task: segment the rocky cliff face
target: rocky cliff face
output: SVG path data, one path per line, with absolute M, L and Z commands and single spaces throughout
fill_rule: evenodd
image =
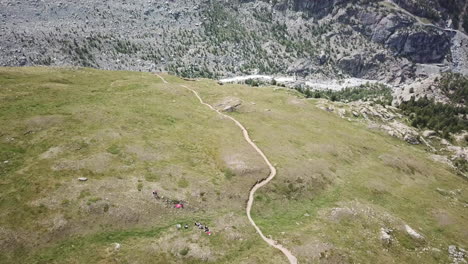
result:
M 454 32 L 441 27 L 441 23 L 427 24 L 410 12 L 415 12 L 410 0 L 392 2 L 373 0 L 292 0 L 260 1 L 249 0 L 229 1 L 137 1 L 117 3 L 91 0 L 75 2 L 64 2 L 53 0 L 45 2 L 7 0 L 0 12 L 0 64 L 5 66 L 32 65 L 74 65 L 95 67 L 107 69 L 150 70 L 168 70 L 184 76 L 193 77 L 200 76 L 214 78 L 223 76 L 256 73 L 297 75 L 306 78 L 340 78 L 349 76 L 398 82 L 414 78 L 416 72 L 415 64 L 442 64 L 449 68 L 453 67 L 464 68 L 463 63 L 454 59 L 453 50 L 463 55 L 468 48 L 461 45 L 454 48 Z M 444 7 L 438 4 L 437 8 L 442 20 L 447 17 Z
M 361 10 L 351 8 L 339 17 L 339 21 L 350 24 L 354 24 L 354 28 L 373 41 L 384 45 L 392 51 L 393 55 L 404 57 L 415 63 L 442 63 L 445 59 L 450 60 L 450 52 L 451 40 L 454 34 L 453 32 L 447 31 L 432 25 L 425 25 L 418 23 L 416 18 L 409 16 L 404 13 L 385 13 L 376 8 Z
M 403 56 L 408 58 L 412 61 L 418 63 L 442 63 L 444 59 L 449 59 L 450 53 L 451 40 L 453 36 L 453 34 L 428 26 L 408 29 L 407 28 L 401 29 L 397 31 L 385 41 L 386 46 L 387 46 L 393 50 L 395 55 Z
M 459 29 L 466 32 L 468 29 L 463 26 L 463 18 L 465 14 L 466 16 L 468 6 L 466 0 L 392 0 L 398 5 L 412 14 L 424 18 L 437 25 L 443 27 L 451 27 L 455 29 Z

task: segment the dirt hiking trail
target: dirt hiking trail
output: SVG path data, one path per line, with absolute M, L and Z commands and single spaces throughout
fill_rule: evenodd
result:
M 190 91 L 197 97 L 201 104 L 205 105 L 222 116 L 231 120 L 242 130 L 244 138 L 256 151 L 263 159 L 268 166 L 270 170 L 270 174 L 267 178 L 256 183 L 249 193 L 249 198 L 247 203 L 246 210 L 247 216 L 251 224 L 256 230 L 262 239 L 271 246 L 275 248 L 280 250 L 288 259 L 291 264 L 297 264 L 297 258 L 286 248 L 272 239 L 266 237 L 255 223 L 251 216 L 251 211 L 254 199 L 254 195 L 257 190 L 263 186 L 269 183 L 276 175 L 276 169 L 271 163 L 263 152 L 251 139 L 248 132 L 242 124 L 234 118 L 219 111 L 209 104 L 204 102 L 196 91 L 184 85 L 180 85 L 184 88 Z M 164 83 L 168 83 L 161 75 L 156 74 Z

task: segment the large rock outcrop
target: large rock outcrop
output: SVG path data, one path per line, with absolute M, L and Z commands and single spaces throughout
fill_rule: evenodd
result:
M 331 13 L 336 6 L 342 4 L 349 2 L 352 2 L 352 0 L 292 0 L 292 9 L 295 11 L 300 11 L 306 14 L 311 17 L 317 18 L 321 18 Z
M 449 57 L 450 53 L 451 41 L 454 33 L 442 29 L 431 25 L 424 25 L 420 23 L 413 17 L 401 12 L 383 13 L 380 9 L 376 8 L 359 9 L 355 8 L 348 8 L 343 12 L 337 16 L 337 20 L 344 24 L 349 24 L 357 31 L 366 36 L 372 41 L 382 44 L 391 50 L 395 56 L 400 56 L 405 57 L 415 63 L 440 63 Z
M 429 26 L 424 26 L 415 28 L 397 30 L 385 43 L 390 48 L 394 51 L 395 55 L 404 56 L 417 63 L 441 63 L 450 53 L 451 39 L 451 35 L 445 31 Z
M 415 21 L 409 17 L 405 16 L 401 14 L 397 13 L 386 15 L 380 13 L 363 11 L 363 12 L 358 13 L 357 17 L 361 25 L 361 32 L 369 37 L 374 41 L 380 43 L 385 43 L 390 36 L 395 33 L 397 29 L 409 27 L 413 25 Z

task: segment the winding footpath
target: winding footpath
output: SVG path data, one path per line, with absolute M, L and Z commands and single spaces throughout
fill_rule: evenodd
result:
M 286 248 L 272 239 L 266 237 L 255 223 L 251 216 L 251 211 L 254 199 L 254 195 L 257 190 L 263 186 L 269 183 L 276 175 L 276 169 L 271 163 L 263 152 L 251 139 L 248 132 L 242 124 L 234 118 L 219 111 L 209 104 L 204 102 L 196 91 L 184 85 L 180 85 L 184 88 L 190 91 L 197 97 L 201 104 L 205 105 L 222 116 L 227 118 L 231 120 L 242 130 L 244 138 L 256 151 L 263 159 L 268 166 L 270 170 L 269 176 L 265 179 L 256 183 L 249 193 L 249 198 L 247 203 L 246 210 L 247 216 L 251 224 L 255 229 L 262 239 L 271 246 L 281 251 L 288 259 L 291 264 L 297 264 L 297 258 Z M 168 83 L 161 75 L 156 74 L 164 83 Z

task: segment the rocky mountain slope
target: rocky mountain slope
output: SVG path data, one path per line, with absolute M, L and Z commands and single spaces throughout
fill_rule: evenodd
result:
M 302 77 L 322 77 L 326 78 L 359 77 L 399 83 L 424 73 L 427 68 L 462 71 L 468 58 L 466 41 L 460 45 L 460 32 L 451 28 L 462 28 L 462 21 L 466 11 L 463 1 L 454 1 L 448 5 L 443 1 L 430 1 L 398 0 L 394 2 L 373 0 L 329 0 L 222 1 L 218 0 L 174 1 L 88 1 L 66 2 L 57 0 L 43 1 L 30 0 L 20 1 L 2 1 L 0 13 L 0 65 L 7 66 L 40 65 L 78 65 L 107 69 L 148 70 L 166 70 L 188 77 L 200 76 L 215 77 L 252 73 L 294 75 Z M 458 17 L 458 24 L 453 22 Z

